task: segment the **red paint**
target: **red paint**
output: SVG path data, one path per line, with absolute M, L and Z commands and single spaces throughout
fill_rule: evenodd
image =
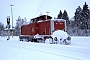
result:
M 38 34 L 43 35 L 50 35 L 50 20 L 46 21 L 40 22 L 38 24 Z

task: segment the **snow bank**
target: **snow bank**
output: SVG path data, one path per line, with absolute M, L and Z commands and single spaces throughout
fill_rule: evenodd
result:
M 56 36 L 59 41 L 62 37 L 62 39 L 67 39 L 68 35 L 67 33 L 61 30 L 58 30 L 52 33 L 54 34 L 51 35 L 54 39 Z
M 53 40 L 53 43 L 56 44 L 60 44 L 63 45 L 61 44 L 68 45 L 69 45 L 71 41 L 71 37 L 70 36 L 69 37 L 67 33 L 61 30 L 56 30 L 58 31 L 53 32 L 52 36 Z

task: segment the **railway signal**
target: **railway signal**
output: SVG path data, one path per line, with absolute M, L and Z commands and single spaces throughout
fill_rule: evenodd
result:
M 6 25 L 8 37 L 7 40 L 11 39 L 10 38 L 10 16 L 8 16 L 7 19 L 7 25 Z
M 11 24 L 10 23 L 10 17 L 7 17 L 7 25 Z

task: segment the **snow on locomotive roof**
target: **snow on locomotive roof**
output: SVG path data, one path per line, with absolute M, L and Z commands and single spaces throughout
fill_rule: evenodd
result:
M 57 21 L 55 20 L 60 21 L 67 21 L 64 19 L 52 19 L 50 20 L 54 20 Z
M 66 21 L 65 19 L 50 19 L 53 21 L 63 22 L 67 22 Z

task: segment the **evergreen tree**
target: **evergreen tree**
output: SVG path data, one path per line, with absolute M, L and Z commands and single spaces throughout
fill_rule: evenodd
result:
M 62 19 L 69 20 L 68 14 L 67 13 L 65 9 L 62 15 Z
M 83 6 L 82 15 L 83 17 L 82 18 L 81 29 L 88 29 L 88 28 L 89 22 L 88 24 L 89 16 L 89 11 L 88 6 L 85 1 L 85 4 Z
M 88 25 L 88 29 L 90 29 L 90 8 L 89 10 L 89 16 Z
M 70 24 L 69 18 L 67 13 L 65 9 L 62 15 L 62 19 L 65 19 L 66 21 L 67 26 L 71 25 Z
M 74 18 L 75 19 L 74 22 L 76 28 L 77 26 L 77 29 L 76 34 L 79 35 L 86 36 L 84 35 L 89 35 L 88 32 L 90 31 L 88 31 L 90 23 L 89 24 L 90 18 L 89 20 L 90 16 L 89 18 L 90 11 L 89 13 L 88 4 L 87 6 L 86 1 L 84 5 L 83 6 L 83 10 L 79 5 L 78 8 L 76 10 Z M 79 33 L 79 31 L 80 31 L 80 32 Z
M 83 4 L 83 7 L 82 16 L 88 19 L 89 17 L 89 13 L 88 4 L 87 6 L 86 1 L 84 6 Z
M 74 22 L 76 27 L 80 28 L 80 26 L 82 19 L 82 9 L 79 5 L 78 8 L 76 10 L 74 18 L 75 19 Z
M 57 18 L 60 19 L 62 19 L 62 11 L 60 9 L 60 11 Z

